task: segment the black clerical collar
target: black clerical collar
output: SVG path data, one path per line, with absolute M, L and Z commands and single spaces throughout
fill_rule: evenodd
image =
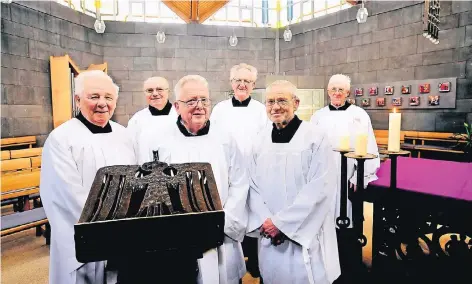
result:
M 233 107 L 247 107 L 250 101 L 251 101 L 251 97 L 249 96 L 248 98 L 241 102 L 234 97 L 236 96 L 233 96 L 232 99 L 232 103 Z
M 149 106 L 149 111 L 151 112 L 152 116 L 156 116 L 167 115 L 169 114 L 172 107 L 172 104 L 168 101 L 164 108 L 161 110 L 158 109 L 150 105 Z
M 329 104 L 329 110 L 332 111 L 342 111 L 346 110 L 350 105 L 351 107 L 351 104 L 347 102 L 344 102 L 346 103 L 342 106 L 338 108 L 334 107 L 333 105 Z
M 208 120 L 205 126 L 194 134 L 188 131 L 186 127 L 184 125 L 181 119 L 181 118 L 180 114 L 177 120 L 177 125 L 181 133 L 185 136 L 189 137 L 196 136 L 200 136 L 207 135 L 209 131 L 210 127 L 210 121 Z
M 273 128 L 271 136 L 272 138 L 272 142 L 275 143 L 289 143 L 295 134 L 302 122 L 299 118 L 295 115 L 293 119 L 283 128 L 278 130 L 276 126 L 273 122 Z
M 89 121 L 79 112 L 79 114 L 74 118 L 76 118 L 80 121 L 94 134 L 105 133 L 109 133 L 113 131 L 109 122 L 103 127 L 98 126 L 94 124 Z

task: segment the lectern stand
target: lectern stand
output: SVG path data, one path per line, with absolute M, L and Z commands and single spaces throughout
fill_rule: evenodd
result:
M 211 167 L 209 163 L 196 163 L 168 165 L 160 162 L 153 162 L 138 166 L 115 166 L 102 168 L 97 173 L 79 222 L 75 227 L 76 259 L 83 263 L 108 260 L 108 270 L 113 269 L 117 271 L 117 283 L 122 284 L 138 283 L 143 284 L 172 284 L 176 283 L 189 284 L 196 283 L 198 272 L 197 260 L 202 257 L 204 252 L 217 247 L 223 243 L 224 214 Z

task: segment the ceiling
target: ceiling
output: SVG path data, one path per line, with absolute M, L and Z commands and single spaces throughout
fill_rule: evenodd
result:
M 186 22 L 189 23 L 193 22 L 198 23 L 202 23 L 230 1 L 228 0 L 184 0 L 180 1 L 170 0 L 163 0 L 163 3 L 168 7 L 182 19 Z

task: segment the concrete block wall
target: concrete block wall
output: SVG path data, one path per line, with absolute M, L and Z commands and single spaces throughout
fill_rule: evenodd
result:
M 10 4 L 1 4 L 1 137 L 10 137 L 30 135 L 36 135 L 39 146 L 43 144 L 47 136 L 53 128 L 52 120 L 51 89 L 49 69 L 49 56 L 61 56 L 68 53 L 80 68 L 86 68 L 89 64 L 103 62 L 103 51 L 100 38 L 96 36 L 93 29 L 94 19 L 86 15 L 74 11 L 59 4 L 46 1 L 21 1 Z
M 228 38 L 233 32 L 233 27 L 221 26 L 108 22 L 105 34 L 97 34 L 92 27 L 95 19 L 54 2 L 42 1 L 22 1 L 1 5 L 1 47 L 2 137 L 37 135 L 40 146 L 52 128 L 51 95 L 49 73 L 49 56 L 69 54 L 82 69 L 93 63 L 108 62 L 110 74 L 122 89 L 114 119 L 124 125 L 135 112 L 145 106 L 141 83 L 148 77 L 158 75 L 168 78 L 172 86 L 185 74 L 201 74 L 209 80 L 213 104 L 223 100 L 229 89 L 229 70 L 235 63 L 246 62 L 257 67 L 259 71 L 258 87 L 264 87 L 266 75 L 275 73 L 275 30 L 269 29 L 235 27 L 234 31 L 240 40 L 236 47 L 229 47 Z M 457 107 L 453 110 L 404 110 L 402 126 L 406 130 L 441 131 L 460 131 L 464 120 L 472 121 L 472 1 L 441 2 L 441 20 L 440 45 L 433 45 L 422 37 L 421 18 L 423 5 L 421 1 L 370 1 L 367 5 L 370 14 L 367 23 L 360 25 L 355 21 L 356 7 L 291 26 L 294 36 L 290 43 L 280 40 L 280 75 L 297 76 L 300 88 L 309 88 L 316 82 L 316 88 L 325 87 L 330 75 L 341 72 L 351 76 L 353 83 L 383 82 L 406 79 L 423 79 L 445 77 L 458 77 Z M 388 129 L 387 111 L 370 110 L 370 115 L 375 129 Z M 160 29 L 164 30 L 167 38 L 165 44 L 157 44 L 155 34 Z
M 447 132 L 464 131 L 462 125 L 464 121 L 472 122 L 472 1 L 441 1 L 441 24 L 438 45 L 434 45 L 422 36 L 422 21 L 423 1 L 369 1 L 366 6 L 369 12 L 368 21 L 359 25 L 355 19 L 358 7 L 352 8 L 292 26 L 293 37 L 291 42 L 280 41 L 280 73 L 287 75 L 299 75 L 324 76 L 325 86 L 331 75 L 341 73 L 349 75 L 353 83 L 387 82 L 403 80 L 416 80 L 446 77 L 458 77 L 457 109 L 449 110 L 403 110 L 402 130 L 414 130 Z M 388 110 L 368 110 L 375 129 L 388 129 Z
M 120 86 L 120 97 L 114 119 L 125 126 L 130 117 L 137 111 L 146 106 L 142 85 L 144 80 L 151 76 L 161 76 L 167 78 L 172 89 L 181 77 L 188 74 L 200 74 L 209 81 L 211 99 L 213 105 L 226 98 L 226 92 L 231 90 L 229 79 L 231 66 L 243 62 L 253 65 L 258 69 L 258 87 L 264 87 L 265 75 L 275 72 L 275 30 L 237 27 L 234 30 L 238 38 L 237 46 L 231 47 L 228 41 L 229 37 L 233 32 L 233 28 L 224 26 L 212 26 L 193 24 L 163 24 L 123 22 L 106 22 L 107 28 L 102 40 L 104 56 L 104 61 L 108 62 L 109 73 Z M 162 44 L 157 43 L 155 35 L 160 28 L 166 35 L 166 41 Z M 171 90 L 171 100 L 175 99 Z
M 41 146 L 52 128 L 51 88 L 49 70 L 49 56 L 69 54 L 80 67 L 84 69 L 91 63 L 107 62 L 109 73 L 120 87 L 120 96 L 115 114 L 113 119 L 126 126 L 130 117 L 145 106 L 142 84 L 144 80 L 151 76 L 162 76 L 168 79 L 172 88 L 180 77 L 189 74 L 200 74 L 209 80 L 211 96 L 214 104 L 226 98 L 225 93 L 230 90 L 229 71 L 233 65 L 244 62 L 255 66 L 259 72 L 258 87 L 264 87 L 265 75 L 275 72 L 275 30 L 251 28 L 218 26 L 139 23 L 131 22 L 106 22 L 106 32 L 98 35 L 93 28 L 95 19 L 54 2 L 44 1 L 22 1 L 9 4 L 1 4 L 2 46 L 1 56 L 2 74 L 1 80 L 2 100 L 2 112 L 1 117 L 2 137 L 11 137 L 27 135 L 36 135 Z M 159 28 L 166 32 L 166 41 L 162 44 L 157 43 L 155 36 Z M 235 31 L 239 41 L 236 47 L 229 47 L 228 38 Z

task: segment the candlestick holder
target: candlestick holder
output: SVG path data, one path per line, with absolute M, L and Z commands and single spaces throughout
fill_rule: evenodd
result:
M 336 223 L 341 230 L 343 230 L 349 227 L 351 223 L 351 219 L 347 215 L 347 206 L 348 194 L 347 171 L 347 157 L 344 155 L 354 150 L 352 149 L 344 149 L 336 148 L 332 150 L 340 153 L 341 157 L 341 169 L 340 192 L 340 216 L 336 218 Z
M 357 163 L 357 188 L 355 193 L 353 188 L 349 188 L 349 194 L 352 204 L 352 212 L 354 236 L 357 238 L 357 242 L 358 246 L 352 248 L 353 252 L 355 256 L 355 263 L 352 263 L 353 266 L 359 267 L 359 271 L 363 271 L 362 253 L 362 249 L 367 243 L 367 239 L 363 233 L 363 223 L 364 219 L 363 212 L 363 197 L 362 195 L 364 191 L 364 164 L 366 160 L 377 158 L 377 155 L 367 153 L 366 155 L 358 155 L 354 152 L 350 152 L 343 155 L 348 158 L 356 159 Z
M 410 154 L 410 151 L 401 150 L 397 152 L 398 151 L 389 151 L 383 149 L 379 151 L 380 154 L 389 156 L 391 160 L 390 179 L 390 189 L 396 189 L 397 187 L 397 157 L 400 156 L 406 156 Z

